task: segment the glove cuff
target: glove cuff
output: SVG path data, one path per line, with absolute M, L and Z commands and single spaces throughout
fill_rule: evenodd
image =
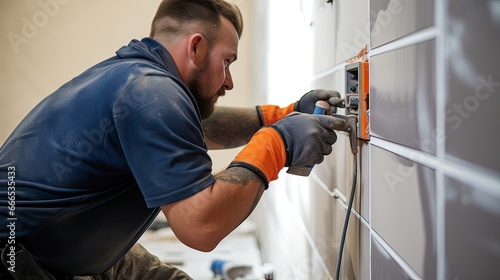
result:
M 286 154 L 285 145 L 279 133 L 274 128 L 263 128 L 256 133 L 245 147 L 238 154 L 228 168 L 236 166 L 244 167 L 256 173 L 263 181 L 267 189 L 267 187 L 269 182 L 277 179 L 280 171 L 285 165 L 287 156 Z
M 279 106 L 273 105 L 260 105 L 256 106 L 257 111 L 261 122 L 261 126 L 267 126 L 271 125 L 280 120 L 284 117 L 295 110 L 296 103 L 293 103 L 289 105 L 290 106 L 280 108 Z

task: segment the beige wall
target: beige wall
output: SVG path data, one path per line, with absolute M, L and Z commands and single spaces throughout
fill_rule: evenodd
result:
M 1 69 L 0 80 L 2 87 L 0 102 L 3 108 L 0 112 L 2 123 L 0 131 L 0 142 L 4 141 L 22 118 L 42 99 L 69 80 L 94 64 L 113 55 L 115 50 L 126 44 L 133 38 L 142 38 L 148 34 L 150 22 L 156 7 L 160 1 L 101 1 L 93 0 L 87 1 L 51 0 L 30 1 L 26 0 L 18 1 L 8 0 L 0 2 L 1 35 L 0 46 Z
M 0 70 L 0 103 L 2 107 L 0 111 L 0 143 L 3 143 L 23 117 L 41 100 L 63 84 L 91 66 L 113 55 L 116 50 L 134 38 L 139 39 L 148 36 L 151 21 L 161 0 L 137 1 L 110 0 L 106 1 L 91 0 L 83 1 L 61 0 L 1 0 L 0 5 L 0 62 L 2 66 Z M 247 71 L 250 58 L 244 53 L 249 49 L 248 45 L 250 32 L 246 30 L 241 42 L 239 60 L 232 67 L 235 89 L 219 102 L 224 105 L 235 104 L 247 107 L 250 101 L 249 90 L 250 79 Z M 232 156 L 236 151 L 214 152 L 214 170 L 221 170 L 229 162 L 226 158 Z M 234 1 L 240 6 L 246 17 L 248 13 L 249 1 Z

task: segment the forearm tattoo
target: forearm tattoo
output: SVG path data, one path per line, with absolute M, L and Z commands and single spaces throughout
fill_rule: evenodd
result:
M 241 167 L 232 167 L 215 175 L 215 179 L 218 180 L 237 185 L 241 185 L 242 187 L 246 187 L 250 184 L 257 184 L 259 187 L 250 209 L 245 218 L 245 219 L 251 214 L 258 203 L 265 189 L 265 187 L 261 179 L 253 172 L 245 168 Z
M 212 115 L 212 116 L 203 122 L 203 127 L 206 138 L 213 142 L 223 146 L 225 148 L 232 148 L 244 145 L 250 140 L 253 135 L 260 127 L 260 123 L 255 109 L 245 108 L 232 108 L 218 107 Z

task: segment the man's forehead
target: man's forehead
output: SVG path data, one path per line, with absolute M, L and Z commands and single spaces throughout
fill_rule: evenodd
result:
M 233 56 L 233 61 L 237 59 L 238 48 L 239 42 L 239 37 L 235 28 L 231 22 L 227 19 L 223 17 L 221 17 L 221 24 L 222 22 L 221 31 L 221 36 L 220 41 L 224 43 L 224 47 L 226 48 L 226 51 L 230 53 L 229 55 Z

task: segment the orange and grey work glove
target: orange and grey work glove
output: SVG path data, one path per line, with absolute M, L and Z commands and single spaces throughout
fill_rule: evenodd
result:
M 283 167 L 288 166 L 299 166 L 319 164 L 323 161 L 325 155 L 331 154 L 332 146 L 337 141 L 337 136 L 333 129 L 336 120 L 332 117 L 324 115 L 314 115 L 304 114 L 296 112 L 285 117 L 269 127 L 262 128 L 255 134 L 247 145 L 240 152 L 231 163 L 228 168 L 239 166 L 246 168 L 257 174 L 262 180 L 267 188 L 269 182 L 278 178 L 278 174 Z
M 293 111 L 304 113 L 312 114 L 315 108 L 315 103 L 320 100 L 327 101 L 331 105 L 328 114 L 334 113 L 337 107 L 344 107 L 343 100 L 338 92 L 333 90 L 323 90 L 312 90 L 303 95 L 300 100 L 285 107 L 280 108 L 279 106 L 271 105 L 258 105 L 256 107 L 262 126 L 269 126 L 280 120 Z

